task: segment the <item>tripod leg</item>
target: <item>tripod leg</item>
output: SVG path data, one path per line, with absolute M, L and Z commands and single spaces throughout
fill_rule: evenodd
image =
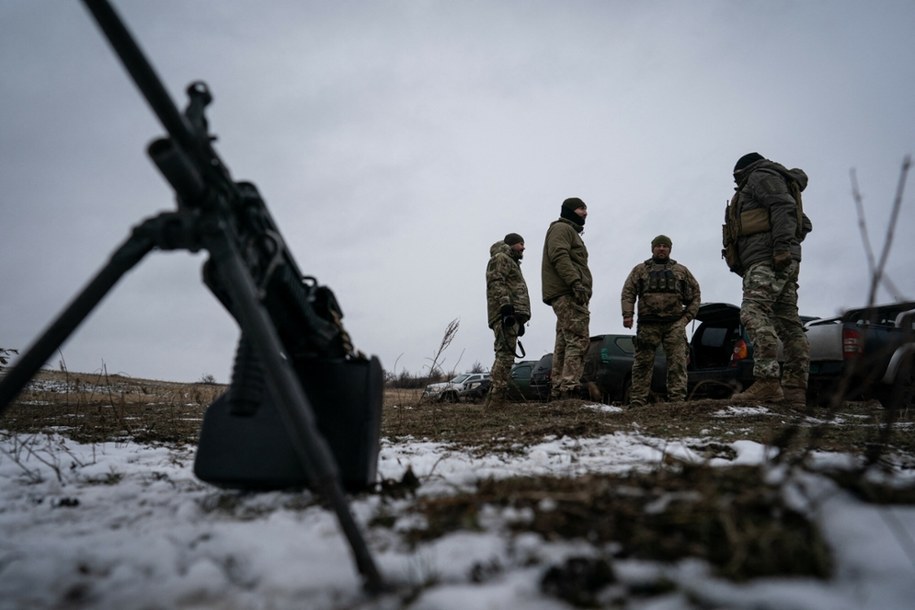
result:
M 369 591 L 377 593 L 383 590 L 384 584 L 373 558 L 351 513 L 345 497 L 336 463 L 325 440 L 318 431 L 313 409 L 299 382 L 288 359 L 284 357 L 280 339 L 265 309 L 257 299 L 255 285 L 238 252 L 223 234 L 212 235 L 207 247 L 212 256 L 211 263 L 221 283 L 231 295 L 242 332 L 251 343 L 263 369 L 265 377 L 276 399 L 279 414 L 290 436 L 290 440 L 313 486 L 331 506 L 354 554 L 354 559 Z
M 149 252 L 155 247 L 155 241 L 148 236 L 135 232 L 113 253 L 108 262 L 26 352 L 17 361 L 14 367 L 9 370 L 0 382 L 0 417 L 15 398 L 58 348 L 76 329 L 113 287 L 122 276 L 139 262 Z

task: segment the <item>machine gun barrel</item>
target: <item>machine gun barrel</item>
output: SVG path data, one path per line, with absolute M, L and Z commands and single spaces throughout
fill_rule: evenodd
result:
M 147 153 L 161 173 L 169 183 L 178 196 L 179 204 L 184 205 L 190 202 L 197 201 L 206 192 L 206 183 L 197 168 L 175 144 L 171 138 L 158 138 L 148 146 Z

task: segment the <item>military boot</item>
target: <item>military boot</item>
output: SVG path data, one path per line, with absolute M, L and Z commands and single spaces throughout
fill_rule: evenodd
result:
M 784 387 L 783 392 L 784 397 L 781 404 L 794 409 L 802 410 L 806 409 L 807 404 L 806 397 L 806 388 L 800 387 Z
M 740 402 L 763 402 L 774 403 L 781 402 L 784 398 L 784 394 L 779 379 L 775 378 L 758 379 L 746 390 L 736 394 L 731 397 L 732 400 Z

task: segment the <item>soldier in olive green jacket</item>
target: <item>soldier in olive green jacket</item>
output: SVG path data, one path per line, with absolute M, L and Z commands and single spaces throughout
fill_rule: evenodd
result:
M 486 271 L 488 325 L 494 331 L 495 339 L 494 346 L 495 360 L 491 370 L 491 384 L 485 407 L 489 408 L 501 405 L 506 400 L 512 366 L 514 362 L 518 338 L 524 334 L 525 324 L 531 317 L 529 292 L 521 271 L 520 265 L 525 248 L 524 240 L 519 234 L 509 233 L 504 239 L 492 245 L 490 249 L 490 258 Z
M 562 203 L 560 218 L 552 223 L 546 232 L 542 260 L 542 294 L 544 302 L 552 307 L 557 319 L 551 378 L 551 399 L 579 397 L 584 358 L 589 344 L 589 303 L 592 293 L 592 278 L 588 265 L 588 251 L 581 237 L 587 214 L 587 205 L 579 198 L 568 198 Z

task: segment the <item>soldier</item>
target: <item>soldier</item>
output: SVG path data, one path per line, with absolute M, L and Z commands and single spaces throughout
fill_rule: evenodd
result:
M 589 344 L 589 301 L 592 294 L 592 278 L 588 265 L 588 251 L 581 237 L 587 214 L 587 206 L 579 197 L 565 199 L 561 206 L 560 218 L 550 224 L 545 237 L 542 260 L 542 295 L 544 303 L 552 307 L 557 319 L 551 378 L 551 399 L 579 397 L 584 357 Z
M 784 402 L 790 406 L 802 408 L 806 406 L 806 391 L 809 366 L 809 347 L 797 309 L 799 267 L 801 259 L 801 242 L 812 229 L 812 223 L 803 212 L 800 197 L 808 182 L 807 174 L 801 169 L 788 169 L 754 152 L 741 156 L 733 170 L 736 187 L 727 218 L 736 219 L 736 227 L 725 225 L 734 233 L 738 262 L 735 271 L 743 277 L 743 296 L 740 317 L 753 345 L 754 367 L 754 382 L 748 389 L 733 396 L 736 401 Z M 785 362 L 781 370 L 777 359 L 778 339 L 783 343 Z
M 491 370 L 491 385 L 484 408 L 500 406 L 506 402 L 511 370 L 514 362 L 518 338 L 524 334 L 524 324 L 530 319 L 531 313 L 529 294 L 520 266 L 525 248 L 524 240 L 518 233 L 509 233 L 501 240 L 492 245 L 490 249 L 491 257 L 486 268 L 486 276 L 488 311 L 488 325 L 494 331 L 495 339 L 494 346 L 495 360 Z
M 685 401 L 687 388 L 687 341 L 685 331 L 686 326 L 697 314 L 700 303 L 700 286 L 687 267 L 670 258 L 672 240 L 664 235 L 659 235 L 651 241 L 652 257 L 634 267 L 625 281 L 621 296 L 623 323 L 626 328 L 632 328 L 636 301 L 638 301 L 638 319 L 635 356 L 631 378 L 630 408 L 645 406 L 648 399 L 656 351 L 659 346 L 663 347 L 667 361 L 667 394 L 670 401 Z

